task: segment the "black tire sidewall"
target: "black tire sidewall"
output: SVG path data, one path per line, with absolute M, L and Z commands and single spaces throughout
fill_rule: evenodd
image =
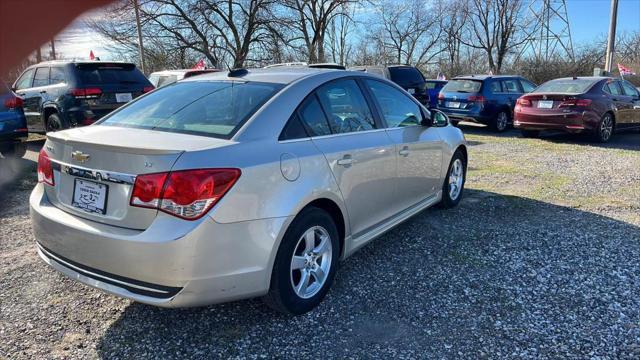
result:
M 270 293 L 270 304 L 280 311 L 296 315 L 305 313 L 316 307 L 325 297 L 331 286 L 339 263 L 340 249 L 339 234 L 331 216 L 319 208 L 309 207 L 297 216 L 286 231 L 278 250 L 273 269 Z M 290 280 L 290 271 L 291 257 L 300 237 L 312 226 L 321 226 L 326 229 L 332 240 L 332 260 L 330 269 L 322 289 L 312 297 L 307 299 L 300 298 L 295 292 Z
M 61 116 L 57 113 L 51 113 L 47 118 L 45 122 L 45 132 L 58 131 L 60 131 L 66 129 L 67 127 L 64 122 Z M 50 130 L 49 128 L 49 124 L 51 120 L 52 117 L 56 117 L 55 118 L 60 125 L 60 128 L 55 130 Z
M 452 157 L 445 177 L 442 189 L 442 197 L 441 206 L 445 208 L 451 208 L 457 206 L 461 200 L 464 194 L 464 187 L 466 182 L 467 170 L 467 164 L 465 158 L 460 150 L 457 150 Z M 463 164 L 463 177 L 462 188 L 458 196 L 455 200 L 451 199 L 449 192 L 448 181 L 452 168 L 453 164 L 456 159 L 460 159 Z

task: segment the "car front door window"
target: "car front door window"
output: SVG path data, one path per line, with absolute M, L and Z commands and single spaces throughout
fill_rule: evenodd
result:
M 418 125 L 422 124 L 422 113 L 419 106 L 411 99 L 403 93 L 392 87 L 379 81 L 371 80 L 364 81 L 376 100 L 388 128 Z

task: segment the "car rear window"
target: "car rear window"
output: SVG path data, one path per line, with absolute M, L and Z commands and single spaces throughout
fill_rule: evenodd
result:
M 139 83 L 145 85 L 148 81 L 144 75 L 132 64 L 78 64 L 76 66 L 78 75 L 82 84 L 89 84 L 93 85 L 102 84 Z
M 98 124 L 105 125 L 138 128 L 225 138 L 229 138 L 237 129 L 284 85 L 279 84 L 252 82 L 218 81 L 199 81 L 197 82 L 178 82 L 158 89 L 124 107 L 108 116 Z
M 539 86 L 533 93 L 552 93 L 575 94 L 580 94 L 588 91 L 595 82 L 596 81 L 584 79 L 559 79 L 549 81 Z
M 482 85 L 482 81 L 480 80 L 458 79 L 454 79 L 456 80 L 451 80 L 443 87 L 442 92 L 452 92 L 471 93 L 475 93 L 480 91 Z
M 412 67 L 390 67 L 389 70 L 391 80 L 398 84 L 402 86 L 409 86 L 424 83 L 424 78 L 420 72 L 416 68 Z

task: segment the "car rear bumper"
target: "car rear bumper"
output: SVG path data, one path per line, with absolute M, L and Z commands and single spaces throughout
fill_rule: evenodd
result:
M 0 145 L 6 144 L 10 144 L 19 143 L 27 140 L 28 136 L 28 131 L 25 129 L 21 130 L 13 130 L 0 133 Z
M 437 108 L 444 113 L 451 119 L 457 121 L 468 121 L 481 123 L 486 124 L 491 120 L 491 117 L 484 114 L 482 112 L 476 111 L 453 110 L 448 108 L 439 107 Z
M 520 112 L 516 112 L 514 120 L 514 128 L 526 130 L 558 130 L 573 133 L 579 133 L 587 131 L 592 131 L 597 125 L 597 121 L 592 121 L 588 113 L 584 112 L 572 112 L 568 113 L 543 115 L 539 114 L 529 114 Z
M 31 195 L 30 202 L 31 216 L 39 254 L 43 260 L 57 270 L 71 278 L 104 291 L 140 302 L 165 307 L 181 307 L 205 305 L 262 295 L 268 291 L 272 265 L 280 238 L 291 217 L 282 217 L 223 224 L 215 222 L 211 217 L 206 216 L 198 221 L 190 222 L 159 213 L 155 221 L 144 231 L 127 229 L 86 220 L 62 211 L 51 204 L 46 197 L 42 184 L 38 184 Z

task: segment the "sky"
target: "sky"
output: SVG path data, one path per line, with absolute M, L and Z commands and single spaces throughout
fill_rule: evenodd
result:
M 566 0 L 568 14 L 574 46 L 589 42 L 595 39 L 605 39 L 608 33 L 611 0 Z M 56 51 L 66 58 L 88 58 L 89 51 L 93 50 L 94 54 L 104 60 L 115 60 L 107 50 L 108 44 L 99 36 L 91 32 L 84 23 L 86 17 L 100 16 L 100 9 L 84 15 L 73 23 L 62 32 L 56 36 Z M 640 0 L 619 0 L 617 33 L 640 31 Z M 43 46 L 43 53 L 48 53 L 48 46 Z

